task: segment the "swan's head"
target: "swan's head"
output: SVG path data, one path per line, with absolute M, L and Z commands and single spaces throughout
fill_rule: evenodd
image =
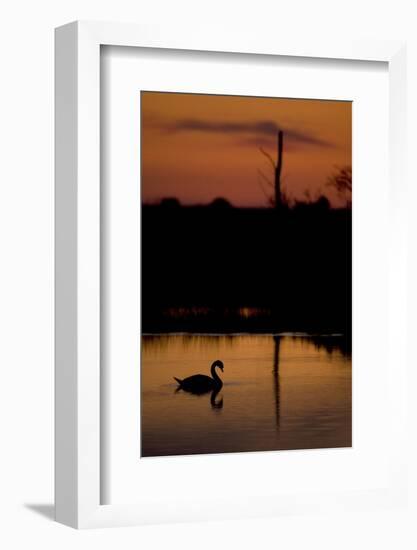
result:
M 219 367 L 222 372 L 224 371 L 224 366 L 222 361 L 218 360 L 216 360 L 212 365 L 212 367 Z

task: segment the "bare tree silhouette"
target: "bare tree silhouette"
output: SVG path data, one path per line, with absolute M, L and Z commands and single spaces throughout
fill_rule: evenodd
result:
M 335 188 L 337 192 L 341 197 L 345 199 L 347 207 L 351 207 L 352 197 L 352 166 L 337 167 L 337 171 L 328 178 L 327 185 Z
M 280 130 L 277 135 L 277 159 L 276 163 L 270 154 L 262 148 L 260 148 L 260 152 L 265 156 L 272 166 L 274 173 L 274 184 L 262 171 L 258 170 L 258 173 L 261 178 L 268 186 L 273 187 L 274 193 L 273 197 L 267 194 L 261 185 L 262 189 L 268 200 L 269 204 L 273 205 L 276 209 L 280 209 L 285 202 L 285 198 L 281 188 L 281 176 L 283 160 L 283 131 Z

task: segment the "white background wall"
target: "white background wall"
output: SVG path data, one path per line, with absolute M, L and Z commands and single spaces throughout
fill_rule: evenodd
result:
M 53 27 L 77 19 L 83 19 L 172 24 L 178 27 L 202 23 L 215 25 L 219 23 L 246 27 L 248 34 L 271 32 L 295 36 L 309 34 L 346 34 L 352 37 L 402 38 L 409 40 L 409 122 L 410 182 L 409 195 L 411 236 L 417 234 L 413 205 L 417 198 L 416 186 L 413 182 L 413 152 L 416 148 L 417 49 L 416 22 L 412 0 L 351 0 L 343 2 L 320 0 L 267 1 L 213 0 L 206 2 L 179 0 L 116 0 L 15 0 L 2 5 L 0 23 L 0 141 L 0 243 L 0 546 L 5 549 L 38 547 L 43 548 L 135 548 L 257 548 L 313 549 L 348 548 L 408 549 L 417 547 L 416 509 L 335 516 L 282 517 L 272 520 L 179 525 L 78 532 L 54 523 L 47 516 L 52 516 L 53 486 Z M 410 353 L 414 336 L 416 295 L 414 289 L 410 294 Z M 416 248 L 410 240 L 410 280 L 417 280 Z M 415 424 L 410 427 L 410 456 L 415 457 Z M 417 386 L 410 356 L 410 398 Z M 412 471 L 411 504 L 416 503 L 417 485 Z M 411 403 L 410 410 L 415 420 L 415 406 Z

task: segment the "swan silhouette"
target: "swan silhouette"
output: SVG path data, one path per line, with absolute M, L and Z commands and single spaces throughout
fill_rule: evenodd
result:
M 199 374 L 193 375 L 184 379 L 174 378 L 179 384 L 177 390 L 183 390 L 191 393 L 202 394 L 210 391 L 217 390 L 216 395 L 221 388 L 223 383 L 216 371 L 217 366 L 223 373 L 224 367 L 223 362 L 219 360 L 215 360 L 211 366 L 211 377 L 206 375 Z

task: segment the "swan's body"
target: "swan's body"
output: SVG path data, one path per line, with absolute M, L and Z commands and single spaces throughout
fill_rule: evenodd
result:
M 174 378 L 179 384 L 178 390 L 182 389 L 182 390 L 198 394 L 204 393 L 215 390 L 219 391 L 222 387 L 223 383 L 216 371 L 217 366 L 223 373 L 224 368 L 223 364 L 219 359 L 211 365 L 211 377 L 206 375 L 198 374 L 182 379 L 175 377 Z

